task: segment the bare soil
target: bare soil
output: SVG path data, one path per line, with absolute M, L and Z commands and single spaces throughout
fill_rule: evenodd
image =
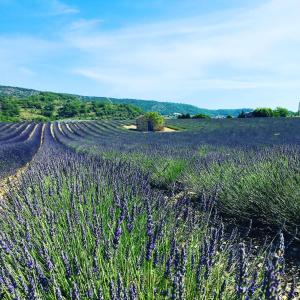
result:
M 164 128 L 160 131 L 156 131 L 161 133 L 166 132 L 176 132 L 177 130 L 167 127 L 162 127 Z M 137 130 L 137 126 L 132 124 L 133 125 L 124 125 L 123 128 L 130 130 Z

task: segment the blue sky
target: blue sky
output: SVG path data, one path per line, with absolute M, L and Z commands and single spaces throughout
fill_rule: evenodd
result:
M 99 1 L 35 0 L 0 0 L 0 84 L 88 95 L 148 99 L 182 102 L 208 108 L 269 107 L 284 106 L 296 112 L 300 99 L 300 0 L 294 0 L 184 0 L 121 0 Z

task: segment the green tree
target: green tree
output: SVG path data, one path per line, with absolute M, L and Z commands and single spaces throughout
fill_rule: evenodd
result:
M 53 103 L 51 103 L 46 105 L 45 105 L 42 111 L 42 115 L 46 117 L 51 118 L 53 117 L 55 107 Z
M 67 102 L 63 104 L 63 105 L 59 110 L 58 115 L 59 113 L 59 117 L 64 118 L 71 118 L 77 116 L 79 113 L 80 107 L 80 103 L 79 103 L 76 101 L 67 101 Z
M 273 110 L 270 108 L 258 108 L 253 111 L 253 117 L 272 117 L 273 115 Z
M 87 104 L 86 103 L 82 103 L 80 106 L 79 111 L 80 114 L 85 115 L 87 114 Z
M 288 117 L 290 115 L 289 111 L 285 108 L 281 107 L 277 107 L 274 111 L 273 109 L 273 115 L 276 117 Z
M 147 112 L 146 114 L 145 112 L 145 117 L 146 117 L 152 120 L 155 126 L 159 127 L 163 127 L 164 125 L 164 121 L 165 123 L 164 117 L 162 116 L 157 112 Z
M 10 98 L 11 99 L 5 99 L 1 101 L 1 111 L 3 116 L 12 117 L 18 117 L 20 114 L 20 108 L 16 101 L 14 99 Z
M 190 119 L 191 117 L 189 113 L 185 114 L 181 114 L 180 116 L 179 114 L 177 118 L 180 119 Z
M 192 117 L 195 119 L 210 119 L 210 116 L 202 113 L 199 114 L 195 115 Z

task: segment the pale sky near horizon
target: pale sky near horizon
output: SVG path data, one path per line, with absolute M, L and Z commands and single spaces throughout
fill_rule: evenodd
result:
M 187 103 L 206 108 L 274 107 L 282 105 L 296 112 L 300 99 L 300 0 L 294 0 L 163 0 L 112 0 L 108 1 L 50 0 L 0 0 L 0 84 L 94 96 L 149 99 Z

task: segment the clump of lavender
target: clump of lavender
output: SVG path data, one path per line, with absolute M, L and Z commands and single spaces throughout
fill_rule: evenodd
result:
M 244 243 L 239 244 L 239 250 L 238 257 L 236 275 L 236 288 L 237 296 L 240 300 L 245 295 L 246 291 L 247 282 L 248 276 L 247 269 L 247 265 L 246 248 Z
M 162 135 L 146 135 L 135 133 L 134 147 L 127 153 L 128 137 L 119 127 L 120 123 L 94 122 L 62 122 L 45 125 L 44 140 L 34 160 L 22 177 L 17 188 L 12 186 L 5 199 L 5 209 L 0 209 L 0 298 L 5 300 L 18 299 L 117 299 L 195 299 L 201 298 L 228 299 L 277 299 L 283 295 L 285 238 L 280 233 L 278 243 L 264 259 L 264 267 L 260 266 L 261 257 L 246 249 L 251 248 L 246 241 L 241 242 L 237 228 L 230 235 L 217 210 L 219 198 L 222 189 L 221 184 L 203 192 L 201 206 L 186 193 L 171 196 L 183 183 L 172 183 L 172 190 L 163 193 L 154 187 L 152 173 L 139 168 L 139 158 L 150 144 L 149 160 L 154 160 L 153 152 L 159 152 L 163 159 L 168 152 L 170 163 L 163 171 L 167 173 L 174 157 L 184 157 L 192 171 L 196 168 L 206 168 L 211 164 L 221 166 L 228 159 L 224 154 L 211 153 L 204 158 L 192 160 L 194 143 L 182 148 L 166 143 Z M 94 154 L 76 153 L 72 149 L 83 147 L 87 142 Z M 296 281 L 285 293 L 289 299 L 296 298 Z M 117 154 L 111 156 L 105 151 L 109 149 Z M 267 247 L 261 246 L 259 253 L 264 253 Z M 111 139 L 119 146 L 113 147 Z M 137 161 L 130 160 L 136 155 Z M 0 123 L 0 141 L 2 132 Z

